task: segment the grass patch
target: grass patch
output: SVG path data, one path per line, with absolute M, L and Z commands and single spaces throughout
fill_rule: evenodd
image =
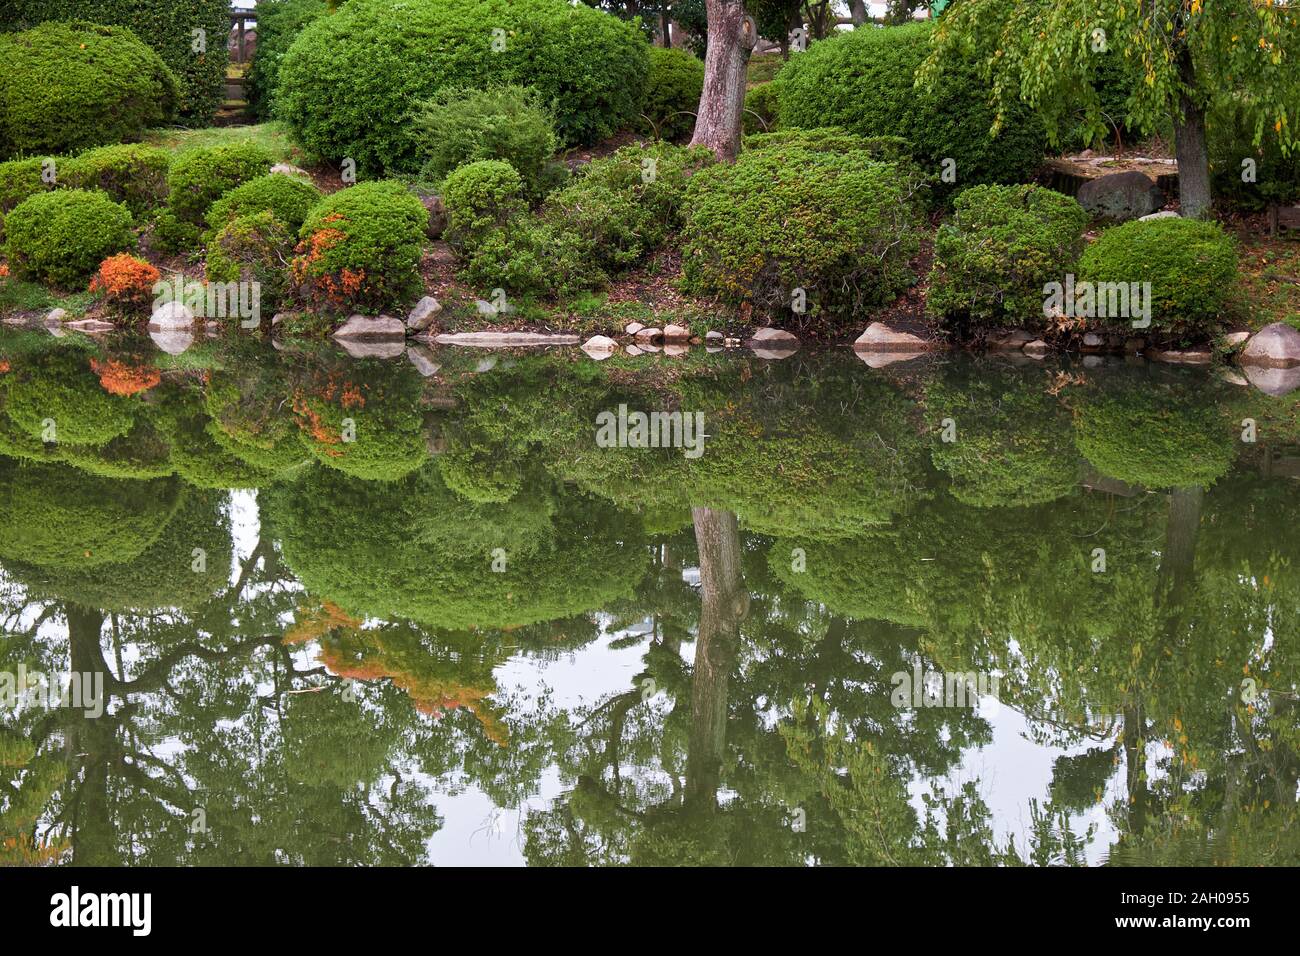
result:
M 146 134 L 145 143 L 166 150 L 178 157 L 196 149 L 227 145 L 239 142 L 250 141 L 265 147 L 278 162 L 287 162 L 301 165 L 308 157 L 291 142 L 287 130 L 278 121 L 252 125 L 190 129 L 175 127 L 155 129 Z
M 63 308 L 72 316 L 79 316 L 85 313 L 93 301 L 91 294 L 87 291 L 61 295 L 39 284 L 19 279 L 0 280 L 0 314 L 11 315 L 27 313 L 47 313 L 55 308 Z

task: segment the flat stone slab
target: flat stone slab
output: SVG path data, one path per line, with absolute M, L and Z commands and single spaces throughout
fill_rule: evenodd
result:
M 389 341 L 405 342 L 406 326 L 400 319 L 383 315 L 376 317 L 352 315 L 347 322 L 333 333 L 334 338 L 340 340 L 352 339 L 356 340 Z
M 1213 357 L 1211 352 L 1198 350 L 1166 350 L 1150 349 L 1146 354 L 1151 360 L 1166 363 L 1175 364 L 1209 365 L 1212 361 Z
M 853 344 L 853 348 L 858 351 L 897 352 L 919 353 L 931 350 L 934 346 L 930 341 L 912 333 L 897 330 L 881 322 L 872 322 Z
M 463 333 L 440 333 L 432 340 L 438 344 L 485 348 L 499 348 L 578 345 L 582 341 L 579 335 L 564 333 L 489 332 L 467 332 Z
M 1283 322 L 1274 322 L 1253 335 L 1237 359 L 1240 364 L 1277 368 L 1285 368 L 1295 365 L 1300 365 L 1300 331 Z

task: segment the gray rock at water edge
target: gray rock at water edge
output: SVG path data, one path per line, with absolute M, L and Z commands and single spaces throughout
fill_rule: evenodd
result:
M 662 330 L 657 328 L 644 326 L 633 335 L 637 343 L 642 346 L 655 343 L 663 339 L 664 334 Z
M 434 337 L 434 341 L 438 344 L 488 348 L 500 348 L 569 345 L 578 345 L 581 341 L 579 335 L 564 333 L 497 332 L 485 331 L 483 332 L 442 333 Z
M 1300 364 L 1300 331 L 1283 322 L 1275 322 L 1260 330 L 1252 336 L 1238 358 L 1239 364 L 1278 368 L 1285 368 Z
M 720 332 L 713 330 L 709 330 L 704 336 L 706 343 L 713 343 L 722 344 L 725 339 L 724 335 Z
M 681 343 L 690 342 L 691 334 L 687 328 L 674 324 L 664 326 L 663 335 L 665 343 Z
M 67 318 L 68 314 L 67 310 L 60 308 L 54 308 L 45 318 L 45 323 L 62 322 Z
M 800 345 L 798 338 L 788 331 L 772 327 L 762 327 L 754 332 L 748 344 L 752 348 L 756 345 L 767 347 L 788 348 L 796 348 Z
M 423 331 L 429 328 L 443 308 L 440 302 L 432 296 L 424 296 L 415 306 L 408 315 L 406 322 L 406 327 L 411 330 L 417 332 Z
M 1077 200 L 1091 215 L 1112 221 L 1123 222 L 1142 217 L 1157 211 L 1164 205 L 1164 194 L 1152 179 L 1140 172 L 1129 171 L 1109 174 L 1087 182 L 1079 189 Z
M 989 349 L 1000 351 L 1019 351 L 1026 345 L 1034 340 L 1034 336 L 1025 330 L 1017 329 L 990 338 L 987 344 Z
M 853 344 L 853 348 L 858 351 L 882 351 L 921 352 L 930 350 L 933 345 L 929 341 L 912 333 L 897 330 L 881 322 L 872 322 Z
M 1036 339 L 1023 346 L 1022 350 L 1024 354 L 1034 358 L 1039 358 L 1048 354 L 1051 350 L 1051 345 L 1040 339 Z
M 172 301 L 160 305 L 153 313 L 149 321 L 149 327 L 162 330 L 190 328 L 195 320 L 194 313 L 181 302 Z
M 587 340 L 582 346 L 582 350 L 588 355 L 597 361 L 601 361 L 610 357 L 618 350 L 618 343 L 605 335 L 596 335 Z
M 1260 391 L 1271 396 L 1278 397 L 1286 395 L 1300 388 L 1300 366 L 1282 367 L 1246 366 L 1243 370 L 1251 385 Z
M 1089 332 L 1084 334 L 1082 341 L 1083 347 L 1091 349 L 1098 349 L 1104 347 L 1105 343 L 1104 337 L 1096 333 Z
M 340 340 L 360 340 L 405 342 L 406 328 L 402 321 L 391 316 L 383 315 L 376 317 L 354 314 L 339 328 L 333 334 L 334 338 Z
M 431 377 L 437 374 L 441 366 L 436 362 L 433 352 L 423 346 L 412 344 L 407 348 L 407 358 L 423 377 Z
M 1244 345 L 1250 339 L 1251 335 L 1248 331 L 1238 331 L 1224 334 L 1220 340 L 1221 346 L 1226 349 L 1233 350 L 1237 349 Z
M 625 331 L 626 335 L 635 336 L 647 327 L 643 323 L 632 321 L 625 326 Z

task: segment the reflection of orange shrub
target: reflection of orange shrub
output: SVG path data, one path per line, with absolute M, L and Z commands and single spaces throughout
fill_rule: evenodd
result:
M 10 275 L 10 270 L 7 263 L 0 263 L 0 279 L 7 279 Z
M 104 259 L 90 284 L 90 291 L 104 296 L 111 304 L 127 307 L 144 305 L 150 301 L 153 287 L 161 277 L 159 270 L 150 264 L 131 255 L 123 253 Z
M 0 360 L 0 374 L 6 373 L 10 371 L 11 366 L 8 360 Z
M 299 608 L 299 620 L 287 630 L 282 643 L 288 645 L 306 643 L 317 639 L 338 629 L 355 630 L 360 628 L 362 621 L 349 615 L 336 605 L 328 601 L 323 601 L 320 607 L 313 609 Z
M 131 396 L 150 389 L 158 385 L 161 379 L 160 371 L 152 365 L 132 366 L 113 358 L 103 362 L 92 358 L 90 363 L 92 368 L 99 377 L 101 385 L 106 392 L 120 396 Z

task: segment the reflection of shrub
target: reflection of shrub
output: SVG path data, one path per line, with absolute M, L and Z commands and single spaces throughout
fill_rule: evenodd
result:
M 249 180 L 227 192 L 214 202 L 207 212 L 207 219 L 210 230 L 219 230 L 235 218 L 269 211 L 294 233 L 301 227 L 311 209 L 321 199 L 321 193 L 313 184 L 295 176 L 272 173 Z
M 28 463 L 21 467 L 0 463 L 0 469 L 8 472 L 0 486 L 0 556 L 46 568 L 89 568 L 136 559 L 156 540 L 179 503 L 179 486 L 170 479 L 125 482 L 93 477 L 63 465 Z
M 1079 281 L 1123 283 L 1151 283 L 1151 327 L 1171 331 L 1209 332 L 1229 300 L 1237 274 L 1237 254 L 1234 241 L 1217 223 L 1177 218 L 1132 222 L 1107 230 L 1085 249 L 1079 264 Z M 1128 328 L 1129 316 L 1117 320 Z
M 78 190 L 60 190 L 32 196 L 13 209 L 5 218 L 5 253 L 15 273 L 66 287 L 87 280 L 106 257 L 134 246 L 131 212 L 101 193 Z
M 100 190 L 127 207 L 137 217 L 162 204 L 168 196 L 167 176 L 170 165 L 170 156 L 161 149 L 136 144 L 106 146 L 84 152 L 59 165 L 59 178 L 62 185 L 74 188 Z
M 53 422 L 52 436 L 60 444 L 93 447 L 100 446 L 129 431 L 134 420 L 134 406 L 130 399 L 109 394 L 89 366 L 86 356 L 73 352 L 52 355 L 11 382 L 5 410 L 8 416 L 21 431 L 36 440 L 52 433 L 47 423 Z
M 869 305 L 890 301 L 911 278 L 907 263 L 919 247 L 916 210 L 907 177 L 895 165 L 870 161 L 861 154 L 838 154 L 791 147 L 745 151 L 734 165 L 711 167 L 692 178 L 688 193 L 683 262 L 686 290 L 776 311 L 787 306 L 794 288 L 806 289 L 809 311 L 836 310 L 854 314 Z
M 425 157 L 420 179 L 438 183 L 459 166 L 482 160 L 499 160 L 509 163 L 520 175 L 530 196 L 540 196 L 554 178 L 552 159 L 558 145 L 550 112 L 536 92 L 516 85 L 478 90 L 444 88 L 419 108 L 414 121 L 418 130 L 421 155 Z
M 9 154 L 73 150 L 139 139 L 144 131 L 173 117 L 179 96 L 175 78 L 155 52 L 141 42 L 131 30 L 79 22 L 46 22 L 22 33 L 0 34 L 0 61 L 5 64 L 6 80 L 0 88 L 0 151 Z
M 649 50 L 649 69 L 645 93 L 640 112 L 662 139 L 675 140 L 687 135 L 693 130 L 704 82 L 704 64 L 697 58 L 682 49 L 655 47 Z
M 293 278 L 305 300 L 317 307 L 377 311 L 403 302 L 422 288 L 418 268 L 424 242 L 428 214 L 421 201 L 398 183 L 381 181 L 355 185 L 328 196 L 313 208 L 303 226 L 297 257 L 292 262 Z
M 352 0 L 334 13 L 307 26 L 282 61 L 277 98 L 279 111 L 304 147 L 332 161 L 352 157 L 363 172 L 412 171 L 418 158 L 417 135 L 405 119 L 411 104 L 427 100 L 444 86 L 482 87 L 494 82 L 534 87 L 546 101 L 555 103 L 557 131 L 566 143 L 597 142 L 631 123 L 636 116 L 645 82 L 647 47 L 634 26 L 590 7 L 551 0 Z
M 200 224 L 213 203 L 235 187 L 268 173 L 274 159 L 265 148 L 251 141 L 213 147 L 196 149 L 181 156 L 174 161 L 168 173 L 169 210 L 181 223 Z
M 301 392 L 294 397 L 293 410 L 297 415 L 302 443 L 320 462 L 354 477 L 378 481 L 395 481 L 426 464 L 429 455 L 423 432 L 423 420 L 412 387 L 419 387 L 412 379 L 395 376 L 391 378 L 338 383 L 333 380 L 314 392 Z
M 1234 434 L 1228 422 L 1224 421 L 1210 396 L 1199 396 L 1189 389 L 1176 389 L 1154 382 L 1136 381 L 1124 388 L 1112 388 L 1089 396 L 1077 415 L 1076 445 L 1081 454 L 1104 475 L 1153 489 L 1211 485 L 1228 471 L 1235 454 Z
M 466 448 L 447 451 L 439 457 L 438 462 L 443 479 L 449 489 L 468 500 L 481 504 L 508 502 L 522 487 L 522 477 L 518 462 L 496 454 Z
M 777 579 L 806 598 L 824 604 L 834 613 L 857 619 L 889 621 L 910 626 L 922 624 L 921 616 L 912 608 L 907 592 L 915 583 L 915 562 L 903 552 L 894 532 L 882 531 L 871 536 L 824 542 L 790 539 L 775 540 L 768 554 L 769 569 Z M 797 548 L 803 549 L 802 570 L 796 571 L 792 556 Z
M 1081 250 L 1088 215 L 1074 198 L 1033 186 L 973 186 L 955 198 L 953 220 L 939 229 L 935 239 L 935 255 L 927 306 L 937 316 L 1024 325 L 1041 323 L 1044 283 L 1064 280 L 1065 273 L 1072 270 Z
M 943 159 L 955 159 L 959 185 L 1024 182 L 1043 159 L 1046 142 L 1042 124 L 1026 106 L 1012 111 L 996 139 L 989 136 L 996 112 L 987 102 L 988 88 L 974 60 L 949 62 L 933 94 L 914 87 L 915 72 L 929 53 L 930 23 L 887 28 L 853 30 L 814 44 L 780 71 L 782 126 L 801 127 L 836 125 L 867 136 L 896 135 L 911 141 L 917 158 L 927 171 L 938 172 Z

